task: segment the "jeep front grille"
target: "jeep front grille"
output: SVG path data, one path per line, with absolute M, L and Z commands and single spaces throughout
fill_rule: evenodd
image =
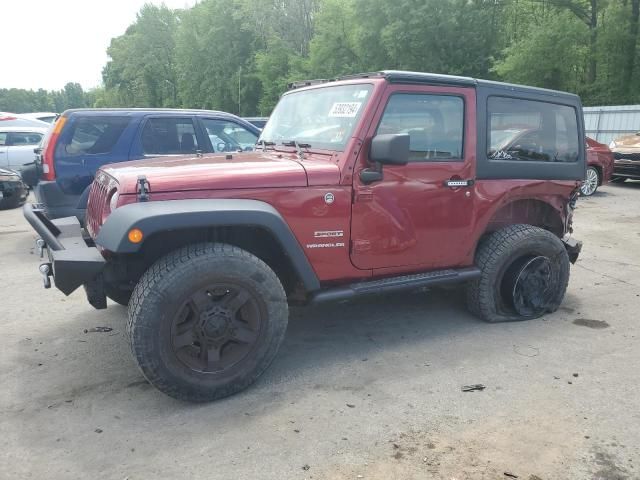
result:
M 99 171 L 91 187 L 88 202 L 86 214 L 86 224 L 87 230 L 90 236 L 95 239 L 99 231 L 106 213 L 108 213 L 109 192 L 114 188 L 115 181 L 110 177 L 102 172 Z

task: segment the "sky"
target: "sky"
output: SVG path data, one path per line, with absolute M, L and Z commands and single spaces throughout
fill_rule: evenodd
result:
M 59 90 L 68 82 L 79 82 L 85 90 L 101 85 L 101 71 L 108 59 L 106 51 L 112 37 L 121 35 L 136 18 L 136 14 L 145 3 L 165 4 L 170 8 L 182 8 L 192 6 L 197 0 L 1 0 L 0 15 L 3 59 L 0 65 L 0 88 L 13 88 Z

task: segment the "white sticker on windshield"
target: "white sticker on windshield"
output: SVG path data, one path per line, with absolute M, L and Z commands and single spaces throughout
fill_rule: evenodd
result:
M 330 117 L 345 117 L 352 118 L 356 116 L 362 103 L 360 102 L 337 102 L 339 103 L 334 103 L 328 115 Z
M 368 90 L 360 90 L 357 94 L 357 98 L 361 99 L 366 97 L 368 93 Z

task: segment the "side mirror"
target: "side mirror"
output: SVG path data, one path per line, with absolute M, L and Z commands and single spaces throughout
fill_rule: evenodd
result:
M 372 162 L 378 162 L 382 164 L 399 165 L 404 165 L 408 163 L 410 151 L 410 136 L 407 134 L 384 134 L 373 137 L 370 150 L 369 157 Z

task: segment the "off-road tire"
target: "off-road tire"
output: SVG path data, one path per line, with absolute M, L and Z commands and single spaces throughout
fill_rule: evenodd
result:
M 488 235 L 481 241 L 476 253 L 475 263 L 481 271 L 481 276 L 468 284 L 466 293 L 468 309 L 475 315 L 488 322 L 520 321 L 539 317 L 544 314 L 556 311 L 564 298 L 569 278 L 569 259 L 565 247 L 559 238 L 552 233 L 541 228 L 522 224 L 516 224 L 504 228 Z M 551 265 L 551 278 L 550 293 L 551 297 L 541 313 L 529 316 L 522 316 L 508 306 L 508 300 L 503 298 L 501 288 L 507 269 L 517 260 L 527 256 L 539 256 L 549 257 Z
M 132 290 L 124 289 L 105 283 L 104 288 L 106 296 L 113 301 L 123 306 L 127 306 L 129 302 L 132 295 Z
M 127 332 L 133 355 L 146 379 L 162 392 L 180 400 L 199 402 L 216 400 L 236 393 L 248 387 L 266 370 L 275 357 L 285 335 L 288 319 L 288 307 L 284 290 L 276 274 L 261 260 L 247 251 L 227 244 L 213 243 L 205 243 L 187 246 L 168 254 L 156 262 L 142 277 L 135 288 L 129 303 Z M 176 353 L 172 350 L 170 328 L 178 308 L 192 292 L 211 282 L 223 281 L 241 285 L 250 291 L 264 312 L 263 323 L 252 354 L 242 360 L 232 372 L 224 374 L 196 372 L 180 362 Z

